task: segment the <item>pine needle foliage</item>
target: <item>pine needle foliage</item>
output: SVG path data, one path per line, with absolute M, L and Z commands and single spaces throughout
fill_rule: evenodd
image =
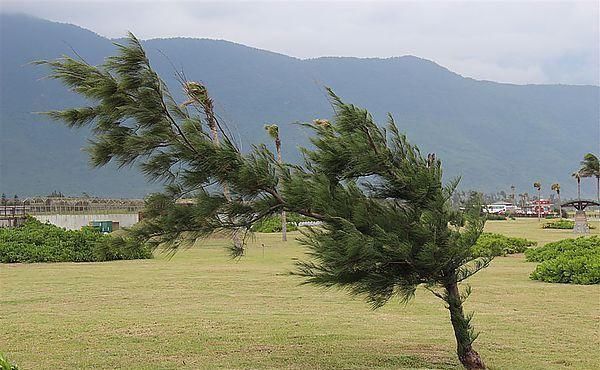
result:
M 312 132 L 312 147 L 301 149 L 306 160 L 300 165 L 279 162 L 265 144 L 256 146 L 243 154 L 228 137 L 211 109 L 212 104 L 205 86 L 181 79 L 182 87 L 189 100 L 177 103 L 164 83 L 152 69 L 140 42 L 130 33 L 126 45 L 117 44 L 118 54 L 97 67 L 69 57 L 37 63 L 50 67 L 50 78 L 57 79 L 90 102 L 90 106 L 50 112 L 46 114 L 72 127 L 90 126 L 94 135 L 88 148 L 93 166 L 115 162 L 121 166 L 137 165 L 151 181 L 164 181 L 165 191 L 147 198 L 143 222 L 130 230 L 131 235 L 153 246 L 175 251 L 213 232 L 249 230 L 253 224 L 286 210 L 323 222 L 322 227 L 308 228 L 300 241 L 310 249 L 310 261 L 299 262 L 295 274 L 303 277 L 307 283 L 346 289 L 352 294 L 363 297 L 376 309 L 395 297 L 406 303 L 412 298 L 418 286 L 424 286 L 446 302 L 455 332 L 459 359 L 468 368 L 484 368 L 483 363 L 471 346 L 476 336 L 462 305 L 471 290 L 460 293 L 458 284 L 487 266 L 491 259 L 474 254 L 473 248 L 483 229 L 484 221 L 480 216 L 480 207 L 470 207 L 463 213 L 448 206 L 459 179 L 443 184 L 441 161 L 432 154 L 425 156 L 402 134 L 390 115 L 384 127 L 379 126 L 366 110 L 344 102 L 331 90 L 327 90 L 335 113 L 332 121 L 320 119 L 303 125 Z M 244 247 L 232 246 L 233 255 L 241 255 Z M 215 144 L 214 135 L 217 127 L 219 139 Z

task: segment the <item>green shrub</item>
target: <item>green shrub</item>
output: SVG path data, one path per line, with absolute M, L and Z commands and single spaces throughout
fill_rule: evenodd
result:
M 575 222 L 571 220 L 565 219 L 559 219 L 543 224 L 542 228 L 547 229 L 573 229 L 574 227 Z M 594 229 L 594 227 L 593 226 L 588 224 L 589 229 Z
M 151 258 L 152 254 L 148 248 L 129 239 L 117 238 L 102 234 L 91 228 L 86 227 L 78 231 L 66 230 L 50 224 L 44 224 L 30 217 L 22 226 L 15 228 L 6 228 L 0 229 L 0 263 L 64 262 L 87 262 L 126 259 Z
M 282 230 L 282 222 L 280 216 L 272 216 L 265 219 L 257 223 L 252 226 L 251 231 L 256 232 L 268 233 L 281 232 Z M 287 225 L 287 231 L 293 231 L 297 230 L 296 222 L 301 222 L 299 221 L 290 221 L 295 219 L 292 213 L 290 218 L 286 217 Z
M 600 284 L 600 236 L 593 236 L 591 237 L 581 237 L 574 239 L 567 239 L 547 244 L 543 247 L 526 251 L 526 257 L 527 261 L 540 263 L 533 272 L 530 277 L 535 280 L 556 283 L 591 284 Z
M 315 219 L 292 212 L 288 212 L 286 215 L 286 220 L 288 223 L 292 223 L 296 224 L 300 222 L 315 221 Z
M 101 243 L 97 244 L 95 251 L 96 260 L 99 261 L 122 260 L 141 259 L 147 259 L 152 258 L 152 253 L 150 249 L 134 239 L 126 237 L 119 236 L 117 237 L 109 237 L 106 243 Z
M 528 240 L 523 238 L 509 237 L 500 234 L 490 233 L 483 233 L 479 238 L 477 242 L 473 247 L 473 254 L 481 256 L 504 256 L 508 254 L 523 253 L 530 247 L 535 246 L 536 242 Z
M 551 260 L 546 261 L 538 265 L 531 275 L 531 279 L 554 283 L 563 283 L 582 284 L 586 285 L 593 284 L 600 284 L 600 255 L 596 254 L 582 255 L 573 257 L 561 256 Z
M 487 220 L 507 220 L 507 218 L 505 215 L 495 214 L 487 214 L 486 217 Z
M 528 262 L 544 262 L 564 255 L 571 256 L 592 253 L 600 254 L 600 236 L 592 236 L 590 237 L 581 237 L 573 239 L 566 239 L 546 244 L 545 246 L 538 248 L 528 250 L 524 253 Z
M 542 227 L 545 229 L 573 229 L 574 227 L 574 221 L 566 219 L 560 219 L 545 223 Z

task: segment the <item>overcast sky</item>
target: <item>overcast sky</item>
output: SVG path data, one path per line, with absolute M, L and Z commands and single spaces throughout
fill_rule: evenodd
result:
M 76 24 L 108 37 L 121 37 L 129 29 L 142 39 L 179 36 L 228 40 L 301 58 L 324 56 L 389 57 L 409 54 L 429 59 L 465 76 L 502 82 L 535 83 L 600 84 L 600 1 L 525 2 L 521 1 L 484 2 L 428 1 L 411 2 L 399 1 L 328 2 L 286 1 L 259 2 L 149 1 L 0 1 L 4 12 L 21 12 L 52 20 Z

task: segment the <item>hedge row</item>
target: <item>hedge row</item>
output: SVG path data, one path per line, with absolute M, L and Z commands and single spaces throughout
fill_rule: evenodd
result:
M 66 230 L 50 224 L 44 224 L 33 218 L 29 218 L 22 226 L 15 228 L 0 228 L 0 263 L 64 262 L 90 262 L 129 259 L 139 259 L 152 258 L 152 253 L 148 248 L 130 239 L 112 237 L 101 233 L 91 228 L 84 228 L 78 231 Z
M 573 229 L 574 227 L 574 221 L 566 219 L 559 219 L 543 224 L 542 228 L 546 229 Z
M 543 247 L 526 251 L 526 257 L 528 261 L 540 263 L 533 272 L 530 277 L 535 280 L 556 283 L 589 284 L 600 284 L 600 236 L 592 236 L 590 237 L 581 237 L 574 239 L 567 239 L 547 244 Z
M 490 233 L 483 233 L 479 238 L 473 249 L 473 254 L 480 256 L 504 256 L 508 254 L 523 253 L 529 248 L 534 246 L 538 243 L 523 238 L 509 237 L 500 234 Z
M 268 233 L 281 232 L 282 230 L 282 224 L 280 215 L 276 215 L 264 219 L 256 223 L 251 227 L 251 231 L 256 232 Z M 295 213 L 291 212 L 286 214 L 286 219 L 287 231 L 294 231 L 298 230 L 297 223 L 305 221 L 314 221 L 314 219 Z

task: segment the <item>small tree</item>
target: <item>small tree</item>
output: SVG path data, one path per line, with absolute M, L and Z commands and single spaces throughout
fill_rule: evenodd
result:
M 189 82 L 183 82 L 189 98 L 185 105 L 177 104 L 165 85 L 152 68 L 138 40 L 131 34 L 127 45 L 118 45 L 119 53 L 98 67 L 68 57 L 38 63 L 50 66 L 52 78 L 58 79 L 91 102 L 91 106 L 48 112 L 50 116 L 72 127 L 91 126 L 94 137 L 89 148 L 93 165 L 101 166 L 113 161 L 120 165 L 137 164 L 150 179 L 166 181 L 165 192 L 148 197 L 143 221 L 130 231 L 131 235 L 154 246 L 176 250 L 189 242 L 217 231 L 248 230 L 254 223 L 283 211 L 295 212 L 322 222 L 322 227 L 307 230 L 300 241 L 311 250 L 312 261 L 298 262 L 297 273 L 313 284 L 344 287 L 352 294 L 363 296 L 376 308 L 395 297 L 405 302 L 411 300 L 418 286 L 423 286 L 446 303 L 456 338 L 458 359 L 468 369 L 483 369 L 485 365 L 472 345 L 477 336 L 471 325 L 471 315 L 465 314 L 463 304 L 471 291 L 468 287 L 461 293 L 459 284 L 488 265 L 491 259 L 475 254 L 472 248 L 483 230 L 484 221 L 478 205 L 467 206 L 464 212 L 450 209 L 449 202 L 459 180 L 443 185 L 441 163 L 432 153 L 426 157 L 400 133 L 390 116 L 385 129 L 377 125 L 367 111 L 346 103 L 329 90 L 336 116 L 332 121 L 320 120 L 303 125 L 315 134 L 311 139 L 314 149 L 302 149 L 306 161 L 300 165 L 279 163 L 265 145 L 256 146 L 244 155 L 217 124 L 218 143 L 210 122 L 211 113 L 202 102 L 205 90 L 197 92 Z M 184 194 L 196 200 L 184 205 L 175 201 Z M 234 243 L 231 252 L 235 257 L 244 251 Z
M 541 183 L 539 182 L 534 182 L 533 187 L 537 190 L 538 194 L 538 208 L 537 206 L 538 221 L 542 220 L 541 219 Z
M 264 126 L 270 137 L 274 140 L 276 148 L 277 158 L 279 164 L 283 164 L 282 154 L 281 149 L 281 142 L 279 134 L 279 127 L 275 124 L 269 124 Z M 285 210 L 281 211 L 282 235 L 282 241 L 287 241 L 287 225 L 286 214 Z
M 551 189 L 557 193 L 558 200 L 559 212 L 560 218 L 562 218 L 562 207 L 560 193 L 560 185 L 559 183 L 555 183 L 551 185 Z

